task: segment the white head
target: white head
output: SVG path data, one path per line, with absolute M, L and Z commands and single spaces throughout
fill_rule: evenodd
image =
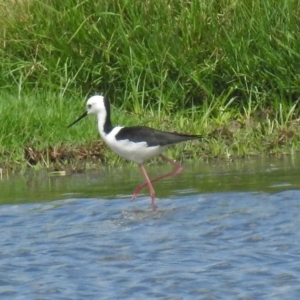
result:
M 96 95 L 89 98 L 86 103 L 86 111 L 77 119 L 71 124 L 67 127 L 70 127 L 76 123 L 89 114 L 93 114 L 97 115 L 98 121 L 102 123 L 102 128 L 106 122 L 110 124 L 110 106 L 109 101 L 102 96 L 100 95 Z
M 97 115 L 107 111 L 107 105 L 108 101 L 106 101 L 104 97 L 100 95 L 96 95 L 91 97 L 87 100 L 86 105 L 87 114 L 95 114 Z

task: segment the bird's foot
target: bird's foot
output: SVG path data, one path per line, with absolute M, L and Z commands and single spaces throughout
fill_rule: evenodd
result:
M 145 183 L 142 184 L 136 187 L 132 196 L 132 200 L 131 198 L 132 201 L 136 199 L 140 192 L 146 185 Z
M 144 189 L 145 185 L 146 184 L 142 184 L 135 188 L 133 195 L 132 196 L 132 197 L 131 201 L 135 200 L 139 194 L 143 187 Z M 151 195 L 150 193 L 151 199 L 151 204 L 154 212 L 157 208 L 157 207 L 155 203 L 155 194 L 154 191 Z
M 155 199 L 151 199 L 151 204 L 154 212 L 155 210 L 156 212 L 157 206 L 155 203 Z
M 134 201 L 138 195 L 138 194 L 134 192 L 134 194 L 132 196 L 131 201 Z
M 151 204 L 154 212 L 157 208 L 157 207 L 155 203 L 155 192 L 154 191 L 150 194 L 151 198 Z

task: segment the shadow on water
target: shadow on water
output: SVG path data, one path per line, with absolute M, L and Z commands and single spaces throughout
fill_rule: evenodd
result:
M 281 159 L 240 160 L 233 162 L 220 162 L 214 161 L 206 163 L 201 162 L 193 163 L 185 163 L 185 171 L 180 175 L 153 184 L 158 198 L 176 198 L 180 195 L 188 194 L 228 192 L 233 191 L 237 192 L 248 191 L 266 192 L 271 193 L 289 189 L 298 189 L 300 185 L 298 178 L 300 158 L 285 157 Z M 64 176 L 49 176 L 46 171 L 34 172 L 29 172 L 23 176 L 15 175 L 0 180 L 0 203 L 13 203 L 38 202 L 76 198 L 116 199 L 125 198 L 129 200 L 134 189 L 143 179 L 138 168 L 134 166 L 110 169 L 99 166 L 99 170 L 78 174 L 71 174 Z M 168 166 L 164 165 L 157 166 L 147 166 L 150 178 L 166 172 Z M 148 196 L 148 190 L 144 189 L 142 195 Z

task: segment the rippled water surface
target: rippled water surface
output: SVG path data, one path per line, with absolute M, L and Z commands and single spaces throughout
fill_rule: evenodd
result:
M 138 168 L 132 167 L 125 169 L 105 169 L 100 167 L 98 172 L 53 177 L 44 172 L 2 178 L 0 184 L 0 299 L 300 299 L 300 196 L 299 159 L 286 158 L 281 160 L 267 160 L 241 161 L 230 163 L 185 163 L 185 171 L 180 176 L 155 184 L 158 209 L 153 213 L 147 191 L 134 202 L 130 202 L 130 195 L 141 179 Z M 151 178 L 165 171 L 164 166 L 151 167 L 148 168 Z

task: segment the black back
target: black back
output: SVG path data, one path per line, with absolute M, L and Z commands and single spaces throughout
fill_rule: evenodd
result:
M 177 133 L 165 132 L 151 128 L 142 126 L 134 126 L 132 127 L 125 127 L 120 130 L 117 134 L 115 138 L 118 140 L 128 140 L 134 142 L 146 142 L 149 147 L 154 146 L 165 146 L 170 145 L 189 140 L 201 138 L 203 136 L 195 135 L 191 135 L 181 134 Z

